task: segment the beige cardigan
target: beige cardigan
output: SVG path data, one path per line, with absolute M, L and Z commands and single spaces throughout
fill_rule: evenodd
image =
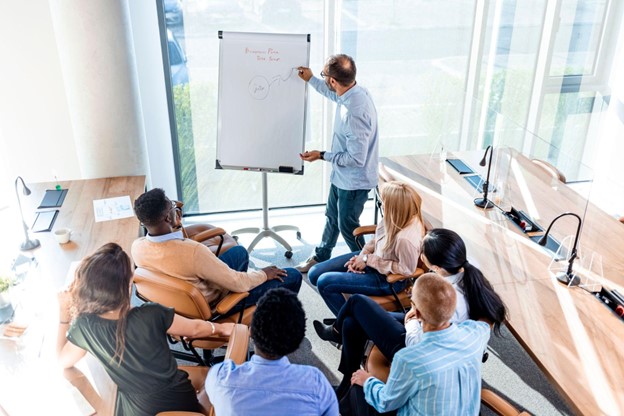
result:
M 175 239 L 162 242 L 153 242 L 141 237 L 133 242 L 131 250 L 133 260 L 137 266 L 167 274 L 192 283 L 201 291 L 211 306 L 212 306 L 231 291 L 236 292 L 248 291 L 265 282 L 268 276 L 262 271 L 240 272 L 233 270 L 220 260 L 204 245 L 189 239 Z

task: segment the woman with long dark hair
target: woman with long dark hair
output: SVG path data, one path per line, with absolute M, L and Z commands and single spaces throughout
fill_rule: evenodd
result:
M 174 410 L 200 411 L 197 396 L 186 372 L 179 370 L 167 342 L 166 334 L 199 338 L 212 336 L 229 337 L 234 324 L 216 324 L 206 321 L 188 319 L 176 314 L 173 309 L 154 303 L 147 303 L 133 308 L 130 303 L 133 272 L 130 259 L 118 244 L 108 243 L 82 261 L 69 290 L 59 294 L 60 318 L 57 345 L 57 354 L 62 368 L 71 368 L 88 352 L 97 358 L 118 387 L 115 414 L 120 415 L 153 415 L 161 411 Z
M 388 313 L 368 297 L 354 294 L 340 311 L 334 325 L 316 328 L 320 337 L 325 340 L 342 343 L 342 354 L 339 370 L 345 375 L 337 391 L 339 398 L 346 393 L 350 385 L 351 374 L 359 368 L 367 340 L 372 340 L 390 362 L 395 353 L 406 346 L 419 342 L 422 336 L 422 328 L 412 309 L 405 314 L 399 313 Z M 431 231 L 424 237 L 421 258 L 429 270 L 443 277 L 453 285 L 458 294 L 455 313 L 450 322 L 457 323 L 470 319 L 487 321 L 492 326 L 496 335 L 500 335 L 500 325 L 504 322 L 506 315 L 506 306 L 479 269 L 468 261 L 464 242 L 458 234 L 451 230 L 439 228 Z

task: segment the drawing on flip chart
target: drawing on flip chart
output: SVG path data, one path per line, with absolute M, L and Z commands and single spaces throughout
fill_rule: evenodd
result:
M 269 94 L 270 90 L 273 86 L 279 86 L 283 82 L 285 82 L 289 80 L 294 72 L 295 72 L 296 68 L 292 68 L 286 76 L 282 78 L 282 75 L 278 74 L 272 77 L 270 81 L 265 77 L 261 75 L 257 75 L 252 78 L 249 82 L 248 86 L 248 90 L 251 97 L 257 100 L 263 100 L 267 98 Z

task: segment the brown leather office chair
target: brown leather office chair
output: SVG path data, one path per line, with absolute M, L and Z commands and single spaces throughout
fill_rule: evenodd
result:
M 399 311 L 406 312 L 410 308 L 411 295 L 411 291 L 414 280 L 428 270 L 419 258 L 417 269 L 411 275 L 407 276 L 396 274 L 388 274 L 386 278 L 392 294 L 388 295 L 368 296 L 374 301 L 387 311 Z M 353 232 L 354 237 L 360 236 L 374 234 L 376 229 L 376 225 L 358 226 Z M 408 280 L 407 285 L 402 291 L 398 292 L 394 291 L 393 283 L 404 280 Z M 426 230 L 431 228 L 425 224 Z
M 207 320 L 218 323 L 232 322 L 249 325 L 256 305 L 245 307 L 238 313 L 226 317 L 222 316 L 227 313 L 242 300 L 248 296 L 248 292 L 236 293 L 231 293 L 226 296 L 212 309 L 199 289 L 189 282 L 158 272 L 138 267 L 134 273 L 134 281 L 137 296 L 142 300 L 154 302 L 174 308 L 175 312 L 188 318 Z M 227 344 L 227 339 L 217 337 L 208 339 L 182 339 L 178 337 L 172 340 L 180 343 L 191 354 L 173 350 L 174 356 L 206 365 L 206 363 L 198 353 L 197 348 L 205 350 L 209 361 L 212 357 L 210 351 Z
M 567 183 L 565 175 L 558 169 L 553 165 L 543 160 L 539 159 L 531 159 L 532 162 L 553 177 L 563 183 Z
M 194 224 L 186 226 L 181 225 L 183 203 L 176 200 L 177 214 L 180 221 L 180 229 L 185 237 L 201 243 L 210 248 L 213 253 L 217 256 L 224 253 L 231 248 L 238 245 L 237 241 L 223 229 L 209 224 Z
M 507 401 L 492 391 L 487 389 L 481 389 L 481 403 L 500 416 L 531 416 L 526 412 L 520 412 Z M 365 362 L 365 368 L 371 375 L 386 383 L 388 378 L 391 364 L 376 346 L 373 346 Z
M 210 367 L 198 366 L 179 366 L 179 368 L 187 372 L 192 383 L 197 393 L 201 408 L 201 413 L 194 412 L 176 411 L 160 412 L 156 416 L 182 416 L 205 415 L 214 415 L 214 410 L 204 389 L 205 381 Z M 249 330 L 247 326 L 239 324 L 235 326 L 229 339 L 228 345 L 224 359 L 230 359 L 239 365 L 246 361 L 248 357 L 249 335 Z
M 106 403 L 83 373 L 75 367 L 64 370 L 64 376 L 85 398 L 95 410 L 98 415 L 112 415 L 115 407 L 114 398 L 111 403 Z M 172 416 L 183 415 L 187 416 L 198 415 L 214 415 L 212 407 L 204 389 L 204 386 L 209 367 L 201 366 L 179 366 L 179 368 L 185 371 L 189 374 L 189 378 L 197 393 L 199 402 L 202 409 L 202 413 L 192 412 L 161 412 L 157 414 L 160 416 Z M 247 325 L 237 324 L 233 329 L 228 341 L 228 346 L 225 355 L 225 359 L 231 359 L 237 364 L 241 364 L 248 359 L 249 331 Z

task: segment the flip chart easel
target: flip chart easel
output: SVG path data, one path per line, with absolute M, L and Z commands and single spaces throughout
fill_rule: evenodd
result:
M 277 34 L 230 32 L 219 31 L 220 47 L 217 146 L 216 168 L 261 172 L 263 192 L 263 227 L 237 230 L 231 234 L 258 233 L 248 248 L 249 253 L 262 238 L 272 238 L 286 248 L 285 257 L 292 258 L 292 247 L 276 232 L 287 230 L 297 231 L 297 238 L 301 236 L 297 227 L 285 225 L 268 227 L 268 205 L 267 172 L 303 175 L 303 162 L 299 155 L 304 151 L 306 119 L 307 84 L 298 77 L 297 70 L 299 66 L 309 66 L 310 34 Z

